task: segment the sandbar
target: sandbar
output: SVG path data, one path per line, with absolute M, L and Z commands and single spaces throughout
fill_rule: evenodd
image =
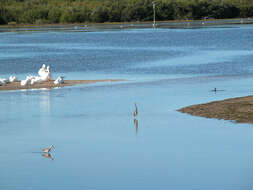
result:
M 38 84 L 23 86 L 20 85 L 20 82 L 16 82 L 5 84 L 1 86 L 0 87 L 0 91 L 13 90 L 18 90 L 31 89 L 35 89 L 48 88 L 46 89 L 61 87 L 67 86 L 71 86 L 79 84 L 87 84 L 101 82 L 112 82 L 125 81 L 122 79 L 103 79 L 101 80 L 64 80 L 64 83 L 56 85 L 55 86 L 54 81 L 49 81 Z
M 190 106 L 182 108 L 176 111 L 178 111 L 183 113 L 187 113 L 192 115 L 197 116 L 208 118 L 213 118 L 234 121 L 240 123 L 249 123 L 253 124 L 253 96 L 248 96 L 244 97 L 241 97 L 228 99 L 220 101 L 216 101 L 208 103 L 195 105 Z

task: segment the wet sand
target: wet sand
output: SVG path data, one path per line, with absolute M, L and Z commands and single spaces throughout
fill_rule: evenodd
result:
M 16 90 L 29 89 L 33 89 L 48 88 L 48 89 L 52 88 L 68 86 L 71 86 L 79 84 L 87 84 L 101 82 L 110 82 L 125 81 L 122 79 L 104 79 L 102 80 L 64 80 L 64 82 L 63 84 L 55 85 L 53 81 L 43 82 L 45 83 L 31 85 L 23 86 L 20 85 L 20 82 L 16 82 L 10 83 L 0 86 L 0 91 L 5 90 Z
M 179 111 L 183 113 L 187 113 L 196 116 L 204 117 L 209 118 L 214 118 L 227 120 L 231 120 L 235 121 L 239 123 L 249 123 L 253 124 L 253 96 L 247 96 L 245 97 L 233 98 L 220 101 L 217 101 L 204 104 L 194 105 L 182 108 L 177 111 Z

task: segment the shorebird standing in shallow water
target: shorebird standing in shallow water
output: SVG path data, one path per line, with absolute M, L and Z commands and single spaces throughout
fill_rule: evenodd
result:
M 138 103 L 135 103 L 135 110 L 133 114 L 135 119 L 138 114 L 138 109 L 136 104 Z
M 50 152 L 52 148 L 56 148 L 52 145 L 54 144 L 51 145 L 47 148 L 42 149 L 44 153 L 49 153 Z

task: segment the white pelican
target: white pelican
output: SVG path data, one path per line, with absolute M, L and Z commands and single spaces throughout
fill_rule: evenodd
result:
M 36 84 L 42 83 L 43 81 L 41 77 L 35 77 L 31 79 L 31 85 Z
M 0 78 L 0 82 L 3 84 L 5 84 L 9 83 L 9 80 L 5 78 Z
M 13 83 L 11 82 L 17 82 L 18 80 L 19 79 L 15 76 L 10 76 L 9 78 L 9 82 Z
M 54 82 L 55 85 L 62 84 L 64 83 L 64 78 L 63 80 L 64 77 L 63 76 L 59 76 Z
M 28 79 L 24 79 L 26 80 L 21 80 L 20 84 L 22 85 L 20 86 L 27 86 L 29 81 Z
M 40 68 L 38 72 L 39 76 L 43 76 L 46 70 L 46 65 L 44 63 L 41 68 Z
M 48 76 L 48 80 L 53 80 L 50 69 L 50 65 L 49 67 L 48 65 L 46 71 Z
M 51 76 L 50 66 L 45 67 L 47 66 L 45 65 L 44 63 L 40 69 L 39 69 L 38 73 L 41 79 L 44 81 L 52 80 L 52 74 Z

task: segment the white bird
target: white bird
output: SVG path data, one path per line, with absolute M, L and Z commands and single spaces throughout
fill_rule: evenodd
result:
M 52 76 L 50 70 L 50 66 L 45 67 L 47 66 L 45 65 L 44 63 L 40 69 L 39 69 L 38 73 L 41 79 L 44 81 L 52 80 Z
M 43 69 L 40 73 L 40 77 L 43 81 L 47 81 L 52 80 L 52 74 L 51 76 L 50 66 L 47 66 L 47 67 L 44 72 Z
M 26 78 L 26 80 L 30 81 L 29 82 L 33 79 L 37 78 L 37 76 L 28 75 Z
M 12 83 L 13 82 L 17 82 L 18 80 L 19 79 L 15 76 L 10 76 L 9 78 L 9 82 Z
M 44 82 L 42 78 L 38 76 L 30 76 L 31 82 L 30 80 L 31 85 L 38 84 Z
M 9 83 L 9 80 L 5 78 L 0 78 L 0 82 L 3 84 L 5 84 Z
M 62 84 L 64 83 L 64 78 L 63 80 L 64 77 L 63 76 L 59 76 L 54 82 L 55 85 Z
M 39 77 L 37 78 L 31 79 L 31 83 L 30 81 L 31 85 L 42 83 L 44 81 Z
M 40 68 L 38 72 L 39 76 L 43 76 L 46 70 L 46 65 L 44 63 L 41 68 Z
M 21 80 L 20 85 L 23 86 L 27 86 L 29 81 L 30 80 L 24 79 L 26 80 Z
M 43 152 L 45 153 L 49 153 L 53 147 L 54 148 L 55 148 L 53 144 L 51 145 L 47 148 L 42 149 Z
M 48 75 L 48 78 L 49 80 L 53 80 L 52 75 L 50 70 L 50 66 L 47 66 L 47 70 L 46 71 Z

